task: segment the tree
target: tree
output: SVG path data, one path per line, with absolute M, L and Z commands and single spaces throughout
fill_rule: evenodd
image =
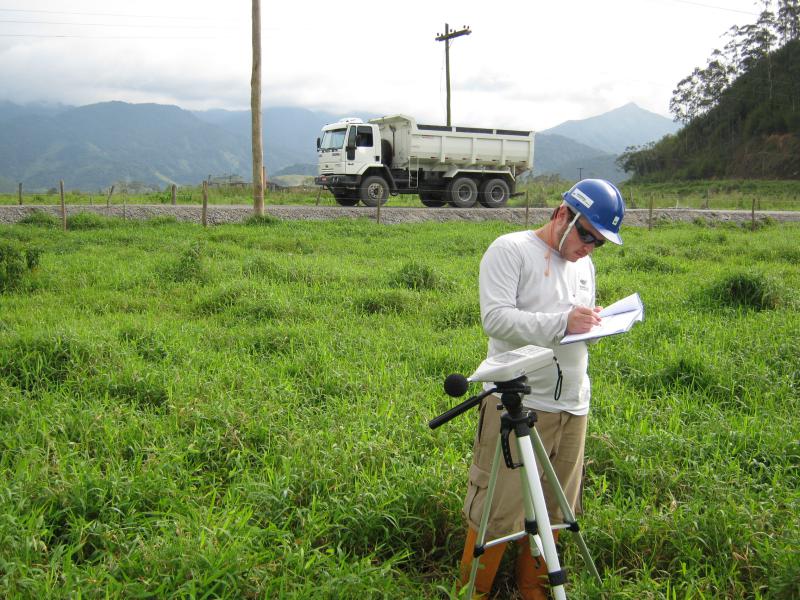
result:
M 726 61 L 724 56 L 719 50 L 715 50 L 705 69 L 695 68 L 691 74 L 680 81 L 673 93 L 669 108 L 677 121 L 687 123 L 695 118 L 704 114 L 715 106 L 725 90 L 729 86 L 733 73 L 733 69 Z
M 800 38 L 800 0 L 780 0 L 777 12 L 776 30 L 783 44 L 796 39 Z
M 670 111 L 673 115 L 675 120 L 685 124 L 689 122 L 697 115 L 698 109 L 699 87 L 699 68 L 695 68 L 691 74 L 681 80 L 673 91 L 669 106 Z
M 252 0 L 252 64 L 251 87 L 251 123 L 252 145 L 254 214 L 262 217 L 264 213 L 263 149 L 261 114 L 261 29 L 260 0 Z
M 762 0 L 763 8 L 756 22 L 741 27 L 732 26 L 727 33 L 729 40 L 722 51 L 714 49 L 705 69 L 695 68 L 692 73 L 678 82 L 670 102 L 670 110 L 677 121 L 686 123 L 714 108 L 722 95 L 736 78 L 749 70 L 765 56 L 769 59 L 770 53 L 775 49 L 779 36 L 783 43 L 796 38 L 800 24 L 800 0 L 777 0 L 777 16 L 771 9 L 774 0 Z M 768 62 L 767 75 L 767 88 L 770 99 L 773 94 L 772 73 L 771 66 Z

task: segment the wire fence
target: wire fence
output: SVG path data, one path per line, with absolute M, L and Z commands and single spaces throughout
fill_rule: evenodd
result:
M 774 211 L 800 211 L 800 180 L 782 182 L 770 181 L 733 183 L 690 187 L 675 190 L 663 189 L 663 185 L 653 186 L 620 184 L 628 208 L 651 209 L 739 210 Z M 251 186 L 201 186 L 171 186 L 163 191 L 141 192 L 113 186 L 96 192 L 63 190 L 64 204 L 71 205 L 106 206 L 131 204 L 178 205 L 201 205 L 205 199 L 207 205 L 246 205 L 254 203 Z M 266 205 L 337 205 L 336 198 L 328 191 L 313 185 L 280 187 L 269 185 L 264 192 Z M 563 194 L 571 184 L 562 182 L 543 184 L 523 184 L 518 186 L 516 195 L 508 200 L 508 207 L 556 207 L 561 203 Z M 45 191 L 27 192 L 21 185 L 16 193 L 0 194 L 0 205 L 59 205 L 61 201 L 61 188 L 55 187 Z M 417 194 L 402 194 L 388 198 L 388 206 L 423 207 Z

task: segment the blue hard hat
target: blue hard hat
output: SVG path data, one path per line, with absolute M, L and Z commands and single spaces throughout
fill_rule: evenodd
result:
M 608 181 L 601 179 L 584 179 L 575 184 L 569 191 L 563 194 L 563 198 L 566 204 L 586 218 L 598 232 L 609 241 L 619 245 L 623 244 L 619 231 L 625 212 L 625 205 L 624 200 L 618 188 Z

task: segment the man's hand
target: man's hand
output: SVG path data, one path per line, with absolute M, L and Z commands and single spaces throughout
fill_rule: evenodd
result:
M 603 307 L 596 307 L 592 308 L 583 306 L 579 306 L 574 308 L 569 312 L 566 333 L 569 334 L 579 334 L 589 332 L 593 326 L 600 324 L 601 320 L 597 313 L 601 311 Z

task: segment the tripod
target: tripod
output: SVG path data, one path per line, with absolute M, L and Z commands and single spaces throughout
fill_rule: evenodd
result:
M 602 582 L 547 454 L 538 433 L 535 429 L 536 415 L 534 411 L 522 410 L 522 395 L 530 393 L 530 387 L 526 385 L 526 377 L 522 376 L 511 381 L 495 383 L 496 387 L 469 399 L 430 421 L 429 426 L 434 429 L 479 403 L 490 394 L 500 393 L 501 402 L 497 410 L 506 409 L 501 418 L 501 428 L 492 463 L 488 487 L 471 566 L 470 578 L 465 597 L 472 598 L 480 556 L 489 548 L 529 536 L 529 546 L 534 557 L 544 556 L 548 571 L 548 577 L 555 600 L 567 600 L 564 586 L 567 574 L 561 569 L 552 530 L 567 529 L 575 534 L 581 552 L 588 568 L 598 583 Z M 525 518 L 525 530 L 486 542 L 485 538 L 491 506 L 499 469 L 501 452 L 507 468 L 520 469 Z M 542 467 L 563 514 L 565 523 L 552 525 L 549 518 L 537 466 L 537 457 Z M 511 455 L 510 436 L 512 430 L 515 434 L 521 463 L 515 464 Z

